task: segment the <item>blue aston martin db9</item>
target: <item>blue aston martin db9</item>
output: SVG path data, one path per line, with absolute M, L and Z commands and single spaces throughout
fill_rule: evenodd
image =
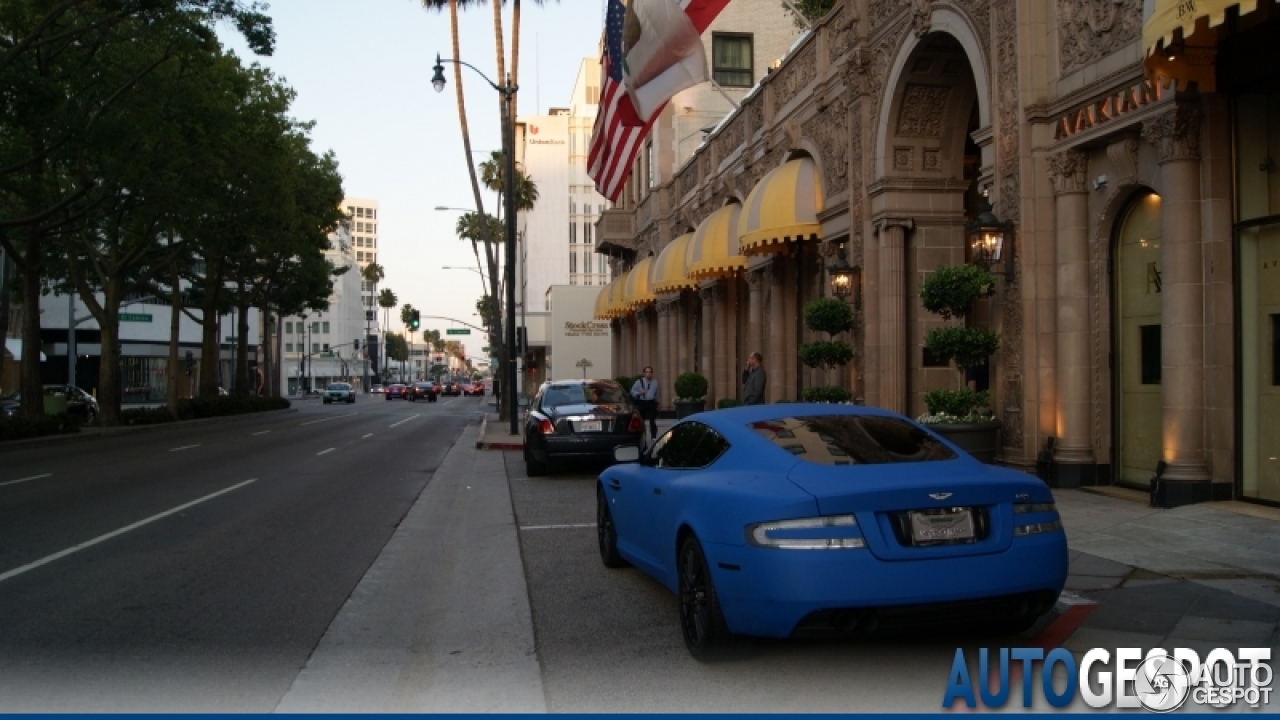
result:
M 739 636 L 787 637 L 806 629 L 854 633 L 937 624 L 1012 633 L 1024 631 L 1055 605 L 1069 569 L 1066 539 L 1050 490 L 1038 479 L 1016 471 L 983 464 L 921 426 L 899 415 L 873 408 L 819 404 L 779 404 L 728 409 L 694 415 L 675 425 L 643 452 L 634 447 L 618 447 L 614 457 L 621 462 L 601 474 L 597 489 L 597 533 L 601 558 L 607 567 L 635 565 L 678 594 L 682 634 L 692 656 L 712 657 Z

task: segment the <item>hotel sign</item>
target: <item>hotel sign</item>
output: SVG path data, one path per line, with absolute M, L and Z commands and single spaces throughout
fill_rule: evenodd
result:
M 1070 111 L 1059 117 L 1055 124 L 1055 140 L 1063 140 L 1084 131 L 1106 124 L 1160 100 L 1163 96 L 1164 90 L 1160 84 L 1144 80 L 1130 87 Z
M 591 321 L 577 322 L 565 321 L 564 326 L 566 336 L 580 336 L 593 337 L 608 336 L 610 331 L 610 325 L 607 323 Z

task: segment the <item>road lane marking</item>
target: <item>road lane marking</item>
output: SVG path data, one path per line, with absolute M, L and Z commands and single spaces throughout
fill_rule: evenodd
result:
M 129 532 L 227 493 L 256 482 L 257 478 L 251 479 L 223 489 L 118 529 L 95 538 L 63 550 L 38 560 L 0 574 L 0 582 L 7 580 L 34 569 L 110 539 Z
M 388 427 L 392 428 L 396 427 L 420 416 L 418 413 L 406 419 L 391 425 Z
M 373 433 L 368 433 L 370 434 L 366 434 L 360 439 L 365 439 L 373 436 Z
M 319 423 L 352 416 L 359 414 L 360 413 L 346 413 L 348 414 L 334 416 L 318 420 L 308 421 L 309 422 L 300 423 L 302 426 Z
M 559 529 L 571 529 L 594 528 L 598 526 L 594 523 L 585 523 L 581 524 L 558 524 L 546 525 L 524 526 L 519 527 L 521 531 L 532 530 Z
M 200 444 L 194 444 L 192 445 L 182 446 L 175 448 L 171 448 L 169 452 L 175 452 L 188 449 L 200 447 Z
M 43 474 L 35 475 L 10 481 L 0 482 L 0 487 L 17 484 L 28 481 L 40 479 L 52 476 L 52 473 L 45 473 Z
M 317 455 L 318 456 L 324 455 L 328 453 L 332 452 L 337 448 L 328 448 L 328 449 L 318 452 Z
M 252 434 L 255 436 L 262 435 L 272 432 L 269 430 L 266 430 L 258 432 Z

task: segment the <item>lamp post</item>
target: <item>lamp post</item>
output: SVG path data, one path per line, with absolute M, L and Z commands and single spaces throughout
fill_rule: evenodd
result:
M 861 293 L 861 266 L 850 266 L 846 259 L 846 253 L 842 243 L 838 250 L 836 260 L 827 269 L 833 294 L 841 300 L 845 300 L 852 296 L 855 308 L 860 307 Z
M 505 394 L 509 410 L 509 430 L 512 435 L 519 435 L 517 413 L 515 348 L 515 284 L 514 280 L 516 229 L 515 204 L 514 121 L 511 110 L 512 101 L 518 88 L 510 83 L 509 76 L 506 85 L 497 85 L 480 71 L 466 62 L 454 59 L 443 59 L 438 55 L 431 83 L 437 92 L 443 91 L 446 81 L 443 72 L 443 63 L 447 62 L 468 67 L 481 76 L 489 85 L 503 96 L 502 109 L 502 120 L 504 163 L 504 205 L 505 239 L 506 329 L 505 354 L 507 367 L 504 376 Z
M 988 270 L 1003 260 L 1006 282 L 1013 282 L 1014 272 L 1012 254 L 1012 233 L 1013 223 L 1000 221 L 994 214 L 989 200 L 984 195 L 984 206 L 975 220 L 966 229 L 972 253 L 972 262 Z

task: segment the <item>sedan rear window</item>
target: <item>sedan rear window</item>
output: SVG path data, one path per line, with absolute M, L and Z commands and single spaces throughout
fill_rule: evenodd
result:
M 556 385 L 550 385 L 545 389 L 542 402 L 543 407 L 552 408 L 564 405 L 621 403 L 626 402 L 626 395 L 618 384 L 598 382 L 599 383 L 580 383 Z
M 344 383 L 333 383 L 328 386 L 328 390 L 339 391 L 351 390 L 351 385 Z
M 940 441 L 912 424 L 898 418 L 849 415 L 829 415 L 831 416 L 789 417 L 750 423 L 751 428 L 779 447 L 808 462 L 826 465 L 878 464 L 945 460 L 954 459 L 957 455 Z

